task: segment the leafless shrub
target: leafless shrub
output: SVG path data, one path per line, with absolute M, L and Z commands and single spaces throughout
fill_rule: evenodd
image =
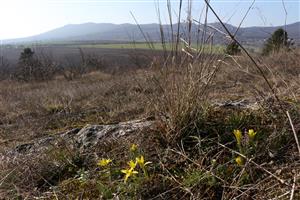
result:
M 74 79 L 82 76 L 85 72 L 85 67 L 73 60 L 74 59 L 66 56 L 64 59 L 65 60 L 61 63 L 60 64 L 60 71 L 63 75 L 66 80 L 74 80 Z
M 82 75 L 90 72 L 104 69 L 105 65 L 105 63 L 103 59 L 95 55 L 83 53 L 85 52 L 80 48 L 79 47 L 79 52 L 80 56 L 79 60 L 72 57 L 70 57 L 66 56 L 63 62 L 61 63 L 60 68 L 61 73 L 62 73 L 66 80 L 73 80 L 82 76 Z
M 2 80 L 9 79 L 11 75 L 11 71 L 10 66 L 11 68 L 9 61 L 5 58 L 2 56 L 0 58 L 0 80 Z
M 31 50 L 30 48 L 25 48 L 23 52 L 21 54 L 19 60 L 19 62 L 12 77 L 20 81 L 26 81 L 24 82 L 33 81 L 44 81 L 53 79 L 56 73 L 57 69 L 57 63 L 55 63 L 53 57 L 49 54 L 41 50 L 36 49 L 36 52 Z
M 130 60 L 135 66 L 136 67 L 141 69 L 142 68 L 148 67 L 149 65 L 149 61 L 150 61 L 154 58 L 150 56 L 149 56 L 144 52 L 139 51 L 135 50 L 128 53 Z

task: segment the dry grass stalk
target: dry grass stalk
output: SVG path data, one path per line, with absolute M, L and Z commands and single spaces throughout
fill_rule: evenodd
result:
M 288 111 L 286 111 L 287 117 L 288 115 L 289 122 L 291 126 L 294 137 L 297 145 L 299 156 L 300 158 L 300 147 L 297 134 L 293 124 L 292 120 Z

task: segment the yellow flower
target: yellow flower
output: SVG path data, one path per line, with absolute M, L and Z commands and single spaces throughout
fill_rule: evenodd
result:
M 112 160 L 110 159 L 102 159 L 98 161 L 97 165 L 103 167 L 107 166 L 108 164 L 112 162 Z
M 234 130 L 233 132 L 237 141 L 237 144 L 240 145 L 241 143 L 242 138 L 242 134 L 240 130 Z
M 240 156 L 239 156 L 235 158 L 236 163 L 240 166 L 242 166 L 244 163 L 244 159 Z
M 254 138 L 257 133 L 256 131 L 255 133 L 253 129 L 249 129 L 248 132 L 249 137 L 250 139 L 254 139 Z
M 130 148 L 130 151 L 133 152 L 137 151 L 138 146 L 136 144 L 132 144 Z
M 130 169 L 134 169 L 136 166 L 137 164 L 138 163 L 131 160 L 128 162 L 128 164 L 130 167 Z
M 133 169 L 135 168 L 132 168 L 128 169 L 124 169 L 120 171 L 125 174 L 124 181 L 126 183 L 129 177 L 135 174 L 138 174 L 138 172 Z
M 136 159 L 136 163 L 138 163 L 141 168 L 146 168 L 144 167 L 152 162 L 146 162 L 146 164 L 143 156 L 138 157 Z

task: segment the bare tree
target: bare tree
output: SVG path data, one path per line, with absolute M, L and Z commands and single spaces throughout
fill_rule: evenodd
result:
M 9 61 L 5 58 L 2 56 L 0 56 L 0 80 L 4 80 L 10 78 L 11 71 L 10 66 L 11 68 Z
M 57 64 L 52 60 L 54 60 L 52 56 L 51 55 L 46 53 L 42 50 L 38 51 L 37 53 L 30 48 L 26 48 L 21 52 L 19 60 L 18 65 L 14 74 L 14 76 L 17 80 L 24 81 L 42 81 L 49 80 L 53 79 L 57 70 Z

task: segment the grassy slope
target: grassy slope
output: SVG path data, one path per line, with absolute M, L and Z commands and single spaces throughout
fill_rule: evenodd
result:
M 158 129 L 153 132 L 142 133 L 125 141 L 117 141 L 107 146 L 100 146 L 88 154 L 81 155 L 75 150 L 70 151 L 63 145 L 38 157 L 25 160 L 7 160 L 0 165 L 0 177 L 5 177 L 10 171 L 13 165 L 16 169 L 15 173 L 10 174 L 0 189 L 0 195 L 14 197 L 19 195 L 24 197 L 41 196 L 67 198 L 76 198 L 80 196 L 87 198 L 111 197 L 113 192 L 124 199 L 139 197 L 145 199 L 156 197 L 171 199 L 181 198 L 210 199 L 222 198 L 229 199 L 240 195 L 243 200 L 251 197 L 255 199 L 272 198 L 290 191 L 290 185 L 280 184 L 274 176 L 282 178 L 286 182 L 292 181 L 299 171 L 299 162 L 295 143 L 288 121 L 278 108 L 278 104 L 270 98 L 271 94 L 265 83 L 249 61 L 242 56 L 222 62 L 216 77 L 206 88 L 204 73 L 210 73 L 211 67 L 221 62 L 212 57 L 206 64 L 195 64 L 193 68 L 160 70 L 161 63 L 154 63 L 151 70 L 141 70 L 112 75 L 99 72 L 95 72 L 73 81 L 66 81 L 60 77 L 50 82 L 34 83 L 19 83 L 12 81 L 5 81 L 0 83 L 1 92 L 0 105 L 1 128 L 0 133 L 1 151 L 46 135 L 53 134 L 76 127 L 82 127 L 87 124 L 105 124 L 155 115 L 159 123 Z M 299 65 L 298 52 L 276 55 L 265 59 L 266 66 L 272 66 L 272 69 L 263 68 L 272 85 L 276 86 L 280 98 L 284 100 L 284 108 L 290 111 L 296 127 L 299 127 L 300 114 L 296 111 L 299 106 L 299 71 L 294 67 Z M 234 152 L 239 151 L 232 133 L 233 129 L 244 129 L 254 128 L 258 133 L 255 150 L 249 151 L 249 155 L 259 166 L 249 162 L 239 167 L 234 160 L 238 155 Z M 126 162 L 133 158 L 128 149 L 132 143 L 138 143 L 140 153 L 148 160 L 152 161 L 148 168 L 150 177 L 146 179 L 141 176 L 143 172 L 139 170 L 140 175 L 124 184 L 119 170 L 127 166 Z M 237 109 L 224 109 L 211 106 L 214 102 L 241 99 L 261 102 L 259 110 Z M 99 158 L 104 157 L 113 159 L 111 180 L 106 178 L 105 171 L 95 172 L 97 159 L 92 156 L 96 154 Z M 41 176 L 50 182 L 58 172 L 60 179 L 51 190 L 47 184 L 40 189 Z M 89 173 L 89 178 L 79 179 L 85 172 Z M 295 194 L 299 196 L 299 189 L 297 185 Z M 208 89 L 206 93 L 199 93 L 204 88 Z M 273 176 L 262 170 L 267 169 Z M 45 188 L 51 192 L 45 194 Z M 165 122 L 164 114 L 169 119 Z M 227 147 L 222 148 L 218 142 Z

